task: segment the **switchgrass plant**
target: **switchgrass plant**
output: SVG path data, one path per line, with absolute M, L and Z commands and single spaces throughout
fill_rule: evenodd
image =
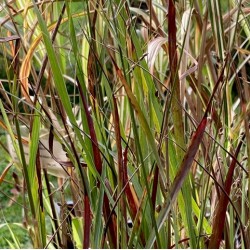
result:
M 14 169 L 21 179 L 19 194 L 22 198 L 24 219 L 34 248 L 232 248 L 250 248 L 249 205 L 249 151 L 250 142 L 249 125 L 250 67 L 249 63 L 250 5 L 248 0 L 203 1 L 199 0 L 163 1 L 159 0 L 131 1 L 110 0 L 102 1 L 46 1 L 2 0 L 0 7 L 0 41 L 4 75 L 0 81 L 1 95 L 1 127 L 5 130 L 10 145 L 11 165 L 1 173 L 0 184 L 4 182 L 5 173 Z

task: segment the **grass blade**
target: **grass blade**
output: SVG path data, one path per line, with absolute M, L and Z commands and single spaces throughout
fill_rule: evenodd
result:
M 236 165 L 236 160 L 232 159 L 226 178 L 224 186 L 224 190 L 226 191 L 226 195 L 224 192 L 221 195 L 215 211 L 215 216 L 213 220 L 212 230 L 212 234 L 209 243 L 209 248 L 211 249 L 220 248 L 220 243 L 222 239 L 224 226 L 225 226 L 226 214 L 227 208 L 229 201 L 228 196 L 229 196 L 233 181 L 233 176 Z M 242 145 L 243 143 L 243 139 L 245 138 L 242 138 L 236 150 L 234 157 L 237 159 L 239 153 Z M 220 223 L 217 222 L 219 221 Z
M 198 149 L 203 137 L 207 122 L 207 118 L 208 117 L 204 116 L 196 131 L 194 134 L 189 147 L 186 154 L 185 155 L 181 165 L 171 187 L 167 201 L 167 202 L 164 208 L 159 215 L 157 219 L 157 229 L 160 230 L 164 224 L 170 211 L 172 205 L 176 199 L 176 198 L 191 167 L 193 161 Z M 147 242 L 146 248 L 151 248 L 153 245 L 155 238 L 154 232 L 153 230 Z

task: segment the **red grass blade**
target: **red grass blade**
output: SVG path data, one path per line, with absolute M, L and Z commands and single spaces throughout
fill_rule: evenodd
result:
M 223 192 L 220 197 L 219 201 L 216 208 L 215 215 L 213 222 L 212 229 L 212 234 L 209 243 L 209 248 L 212 249 L 218 248 L 220 247 L 220 243 L 222 239 L 223 232 L 226 216 L 227 207 L 229 202 L 229 198 L 228 197 L 230 194 L 231 189 L 233 181 L 233 175 L 236 164 L 236 160 L 232 159 L 226 178 L 225 184 L 224 185 L 224 189 L 227 194 L 227 195 Z M 236 150 L 235 155 L 236 159 L 238 155 L 243 142 L 243 137 Z
M 84 230 L 83 247 L 84 249 L 88 249 L 90 246 L 90 237 L 91 219 L 91 214 L 90 207 L 89 198 L 87 194 L 85 194 L 84 197 Z
M 198 150 L 199 146 L 202 141 L 203 135 L 206 127 L 207 121 L 207 116 L 204 116 L 197 129 L 192 138 L 190 145 L 178 171 L 174 180 L 172 186 L 170 190 L 169 195 L 166 206 L 165 207 L 161 212 L 158 218 L 157 222 L 158 232 L 164 224 L 170 211 L 172 203 L 176 200 L 178 194 L 182 186 L 184 181 L 188 174 L 194 160 L 194 158 Z M 153 231 L 149 238 L 146 248 L 150 248 L 153 246 L 155 237 Z
M 204 117 L 198 127 L 192 138 L 191 143 L 184 158 L 176 176 L 173 183 L 170 193 L 171 200 L 175 200 L 176 197 L 188 173 L 194 160 L 194 158 L 198 150 L 199 146 L 202 141 L 203 135 L 206 127 L 207 121 L 207 117 Z
M 90 136 L 92 144 L 93 153 L 95 166 L 97 170 L 100 175 L 102 174 L 102 165 L 101 154 L 99 149 L 93 121 L 89 111 L 88 109 L 87 102 L 80 83 L 78 79 L 79 78 L 76 78 L 81 98 L 86 116 L 89 129 L 90 133 Z M 115 219 L 113 219 L 112 218 L 110 226 L 109 224 L 110 234 L 113 236 L 109 238 L 111 246 L 115 247 L 116 237 L 116 228 Z M 105 192 L 104 197 L 104 202 L 103 206 L 104 216 L 105 222 L 107 222 L 111 211 L 110 210 L 108 197 L 107 196 Z M 90 229 L 90 224 L 89 226 L 89 231 Z M 88 235 L 90 234 L 85 234 Z

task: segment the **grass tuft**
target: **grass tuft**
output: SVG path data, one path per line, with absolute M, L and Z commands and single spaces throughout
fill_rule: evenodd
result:
M 0 160 L 0 197 L 3 201 L 1 205 L 0 230 L 0 247 L 5 248 L 198 248 L 250 248 L 249 206 L 250 198 L 249 186 L 250 153 L 249 115 L 250 49 L 249 36 L 250 32 L 249 1 L 245 0 L 207 1 L 169 0 L 168 4 L 160 0 L 58 1 L 17 0 L 0 2 L 0 118 L 1 134 L 0 151 L 3 156 Z

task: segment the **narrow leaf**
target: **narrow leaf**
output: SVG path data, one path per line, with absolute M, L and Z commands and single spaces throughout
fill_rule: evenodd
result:
M 231 189 L 233 182 L 233 175 L 236 165 L 236 160 L 232 159 L 226 178 L 225 184 L 224 185 L 224 189 L 226 193 L 222 192 L 218 203 L 216 207 L 215 216 L 213 220 L 212 230 L 212 234 L 209 243 L 209 248 L 211 249 L 220 248 L 220 243 L 222 239 L 224 226 L 225 224 L 227 207 L 229 202 L 228 196 L 229 197 Z M 234 155 L 236 159 L 238 155 L 243 142 L 243 138 L 239 144 Z
M 182 186 L 184 181 L 187 176 L 192 165 L 192 163 L 196 154 L 203 137 L 207 122 L 207 117 L 204 117 L 198 127 L 192 138 L 191 143 L 184 158 L 171 187 L 166 205 L 165 206 L 159 215 L 157 222 L 158 231 L 161 229 L 165 222 L 170 211 L 172 205 L 176 199 L 177 196 Z M 152 231 L 150 235 L 149 239 L 147 243 L 146 248 L 151 248 L 153 245 L 156 237 L 154 231 Z

